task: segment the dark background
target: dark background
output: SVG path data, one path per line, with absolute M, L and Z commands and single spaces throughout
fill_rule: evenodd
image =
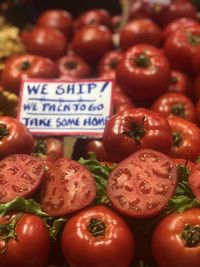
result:
M 115 0 L 28 0 L 27 3 L 16 5 L 10 8 L 6 11 L 4 13 L 8 20 L 8 21 L 21 28 L 22 28 L 28 23 L 34 23 L 39 14 L 48 9 L 53 8 L 63 8 L 70 12 L 74 17 L 76 17 L 83 12 L 92 8 L 104 8 L 111 12 L 111 14 L 115 15 L 120 13 L 121 9 L 119 1 Z

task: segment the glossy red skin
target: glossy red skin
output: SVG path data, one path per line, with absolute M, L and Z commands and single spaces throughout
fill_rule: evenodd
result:
M 103 25 L 111 29 L 111 15 L 108 10 L 107 10 L 103 8 L 99 8 L 95 9 L 91 9 L 84 12 L 80 15 L 77 18 L 75 23 L 76 27 L 76 30 L 80 30 L 82 28 L 86 26 L 93 25 Z
M 156 47 L 161 47 L 162 43 L 162 32 L 160 27 L 154 23 L 151 19 L 145 18 L 141 18 L 139 19 L 135 19 L 131 20 L 121 29 L 120 34 L 120 46 L 123 51 L 125 51 L 131 47 L 137 44 L 149 44 Z
M 169 60 L 170 64 L 173 69 L 181 70 L 182 71 L 190 74 L 194 72 L 192 64 L 192 59 L 195 52 L 198 47 L 200 47 L 200 41 L 199 43 L 195 45 L 191 44 L 187 36 L 189 34 L 188 33 L 199 38 L 200 34 L 200 27 L 198 26 L 194 26 L 189 28 L 191 29 L 189 30 L 181 31 L 177 31 L 169 36 L 164 45 L 164 52 Z
M 128 108 L 132 108 L 135 107 L 135 106 L 133 102 L 130 97 L 129 97 L 125 94 L 124 93 L 119 91 L 115 91 L 113 97 L 113 101 L 114 113 L 116 113 L 120 111 L 124 110 Z
M 119 62 L 117 66 L 116 73 L 116 78 L 123 92 L 131 97 L 133 101 L 140 102 L 150 102 L 154 100 L 159 96 L 167 91 L 169 81 L 170 77 L 170 67 L 168 61 L 163 53 L 159 50 L 151 45 L 146 45 L 140 44 L 132 47 L 127 50 L 124 54 L 122 58 Z M 136 60 L 139 56 L 145 54 L 150 61 L 150 66 L 144 67 L 138 66 Z
M 1 166 L 0 173 L 1 190 L 0 195 L 0 203 L 6 203 L 13 200 L 17 197 L 22 197 L 26 198 L 34 196 L 33 195 L 38 189 L 41 185 L 44 179 L 45 170 L 45 166 L 42 160 L 30 155 L 24 154 L 13 154 L 6 157 L 0 161 Z
M 75 53 L 84 59 L 90 64 L 95 64 L 101 59 L 103 55 L 109 51 L 114 49 L 114 46 L 112 38 L 112 34 L 110 30 L 106 27 L 102 25 L 92 25 L 90 26 L 86 26 L 81 29 L 74 34 L 72 42 L 73 50 L 74 48 Z
M 92 174 L 87 168 L 76 161 L 66 157 L 62 157 L 55 161 L 52 165 L 47 173 L 41 189 L 40 200 L 41 205 L 43 210 L 51 216 L 62 216 L 70 214 L 91 204 L 96 196 L 96 182 Z
M 44 57 L 26 54 L 24 55 L 16 55 L 9 58 L 6 62 L 4 70 L 2 71 L 1 80 L 3 87 L 7 90 L 14 93 L 19 94 L 22 79 L 29 78 L 58 78 L 59 74 L 58 69 L 56 65 L 53 61 L 49 59 Z M 29 63 L 29 67 L 28 65 L 27 68 L 23 69 L 23 65 L 27 63 Z
M 192 80 L 189 75 L 181 71 L 175 70 L 171 70 L 171 77 L 170 82 L 168 87 L 168 91 L 173 92 L 181 93 L 190 97 L 193 97 L 194 92 L 193 91 L 193 85 Z
M 67 10 L 63 9 L 49 9 L 41 13 L 37 19 L 36 24 L 37 26 L 41 26 L 54 28 L 59 30 L 63 33 L 64 33 L 67 38 L 70 39 L 73 33 L 73 29 L 74 27 L 73 22 L 73 18 L 71 14 Z
M 134 256 L 134 250 L 135 246 L 133 234 L 122 217 L 108 207 L 102 206 L 96 206 L 84 210 L 71 217 L 66 224 L 63 230 L 61 244 L 63 253 L 70 267 L 115 267 L 129 267 L 132 259 Z M 106 225 L 105 234 L 96 237 L 91 234 L 87 228 L 89 223 L 92 218 L 95 218 L 103 221 Z
M 99 60 L 98 65 L 98 73 L 100 76 L 106 72 L 112 71 L 116 71 L 116 68 L 119 61 L 122 57 L 122 52 L 119 50 L 113 50 L 108 52 Z
M 163 37 L 165 41 L 172 33 L 173 33 L 177 31 L 183 30 L 183 31 L 187 28 L 188 28 L 195 26 L 199 26 L 198 21 L 191 18 L 183 17 L 177 19 L 172 21 L 166 25 L 166 26 L 163 30 Z
M 156 227 L 152 239 L 152 249 L 154 257 L 156 260 L 159 267 L 187 267 L 191 266 L 194 267 L 198 267 L 200 263 L 199 255 L 200 251 L 200 246 L 198 245 L 194 247 L 190 248 L 184 245 L 184 241 L 181 238 L 181 234 L 186 224 L 191 224 L 189 225 L 195 226 L 200 225 L 200 209 L 192 208 L 193 209 L 188 209 L 183 212 L 179 212 L 173 213 L 164 218 Z
M 188 97 L 180 93 L 170 92 L 169 92 L 162 95 L 155 100 L 152 105 L 151 108 L 154 112 L 157 112 L 167 118 L 168 117 L 176 116 L 181 117 L 187 120 L 195 123 L 196 121 L 196 111 L 195 106 L 191 99 Z M 182 112 L 179 108 L 179 113 L 174 112 L 173 109 L 176 105 L 180 105 L 184 111 Z
M 6 116 L 0 116 L 0 125 L 4 125 L 8 131 L 8 135 L 2 136 L 4 137 L 0 137 L 0 159 L 2 159 L 9 155 L 18 153 L 25 154 L 30 154 L 33 152 L 34 146 L 34 138 L 30 131 L 29 131 L 27 127 L 18 120 L 12 117 Z
M 195 161 L 198 157 L 200 154 L 200 130 L 198 126 L 197 125 L 182 118 L 177 117 L 173 116 L 175 117 L 169 117 L 168 120 L 172 130 L 172 132 L 177 132 L 181 134 L 182 140 L 181 144 L 178 146 L 173 145 L 170 154 L 171 157 L 189 159 L 187 160 Z
M 111 156 L 114 162 L 119 162 L 130 155 L 138 150 L 148 148 L 154 149 L 167 154 L 170 152 L 172 144 L 172 138 L 171 129 L 168 123 L 166 118 L 157 113 L 145 108 L 130 108 L 123 111 L 118 112 L 109 119 L 105 127 L 103 137 L 103 144 L 106 151 Z M 141 138 L 139 143 L 135 141 L 135 139 L 122 133 L 125 131 L 131 131 L 131 121 L 135 122 L 137 125 L 141 125 L 143 118 L 145 118 L 144 125 L 144 130 L 145 134 Z
M 36 26 L 27 32 L 25 29 L 22 33 L 22 40 L 24 45 L 27 52 L 27 53 L 37 55 L 43 56 L 49 58 L 53 60 L 56 60 L 66 54 L 68 46 L 68 41 L 65 35 L 60 31 L 54 28 L 38 26 Z
M 168 201 L 174 193 L 178 179 L 176 167 L 172 159 L 167 155 L 152 149 L 141 149 L 134 153 L 119 163 L 109 175 L 108 178 L 107 189 L 107 193 L 112 205 L 122 214 L 134 218 L 148 218 L 156 216 L 164 210 Z
M 17 223 L 15 228 L 17 236 L 17 240 L 10 238 L 8 241 L 8 246 L 6 252 L 0 255 L 1 267 L 9 267 L 13 266 L 18 267 L 44 267 L 47 263 L 50 252 L 50 248 L 51 244 L 49 233 L 45 224 L 43 220 L 38 216 L 24 213 Z M 2 250 L 5 244 L 3 240 L 0 237 L 0 250 Z M 5 218 L 4 216 L 2 220 L 1 218 L 1 223 L 5 223 Z
M 164 27 L 171 22 L 179 18 L 183 18 L 184 17 L 186 18 L 197 19 L 197 9 L 195 5 L 189 0 L 172 0 L 166 7 L 161 9 L 159 13 L 158 11 L 156 15 L 156 20 L 158 24 L 162 27 Z
M 60 74 L 61 77 L 65 77 L 78 78 L 87 78 L 91 76 L 92 72 L 90 65 L 82 58 L 76 55 L 66 55 L 58 59 L 57 64 Z

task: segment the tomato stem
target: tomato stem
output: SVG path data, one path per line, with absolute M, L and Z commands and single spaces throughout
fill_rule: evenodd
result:
M 145 135 L 144 126 L 145 117 L 143 117 L 141 123 L 142 124 L 136 124 L 132 119 L 131 121 L 130 130 L 125 130 L 121 133 L 124 134 L 129 137 L 133 138 L 136 142 L 137 143 L 139 144 L 142 137 Z
M 12 217 L 11 219 L 8 223 L 2 224 L 0 224 L 0 235 L 3 240 L 4 240 L 5 244 L 4 248 L 0 251 L 0 255 L 6 252 L 7 248 L 8 241 L 10 238 L 17 239 L 17 235 L 15 229 L 17 223 L 22 216 L 22 213 L 17 214 L 13 219 Z
M 200 35 L 195 35 L 188 31 L 187 33 L 186 31 L 186 37 L 189 44 L 193 46 L 196 46 L 200 44 Z
M 95 218 L 91 218 L 87 228 L 90 233 L 95 237 L 103 235 L 105 235 L 105 231 L 106 227 L 105 223 L 101 220 Z
M 150 66 L 151 64 L 150 59 L 149 57 L 144 54 L 146 53 L 141 53 L 140 55 L 135 58 L 135 62 L 138 67 L 142 67 L 146 68 Z
M 183 105 L 181 104 L 176 104 L 171 107 L 171 111 L 173 115 L 178 116 L 182 118 L 185 118 L 185 109 Z
M 185 243 L 186 246 L 189 247 L 194 247 L 200 244 L 200 227 L 199 225 L 193 226 L 189 224 L 186 224 L 182 233 L 181 232 L 181 237 Z
M 36 144 L 34 150 L 34 152 L 32 153 L 38 154 L 42 154 L 47 155 L 47 144 L 41 139 L 37 139 Z
M 176 76 L 172 76 L 170 77 L 170 81 L 172 84 L 176 84 L 178 81 L 177 77 Z
M 173 145 L 177 147 L 178 147 L 182 144 L 183 140 L 180 133 L 178 132 L 174 132 L 172 133 L 173 141 Z
M 25 71 L 26 70 L 31 66 L 30 62 L 27 60 L 23 62 L 22 62 L 20 66 L 20 69 Z
M 66 62 L 64 65 L 66 69 L 76 69 L 77 67 L 77 63 L 73 61 L 68 61 L 70 62 Z
M 5 124 L 0 124 L 0 139 L 1 141 L 4 137 L 9 135 L 9 132 Z

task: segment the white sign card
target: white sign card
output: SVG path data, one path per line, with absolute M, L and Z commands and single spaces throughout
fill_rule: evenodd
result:
M 101 137 L 108 119 L 112 114 L 113 81 L 105 79 L 97 80 L 79 80 L 74 81 L 54 80 L 26 79 L 22 81 L 19 103 L 18 119 L 24 124 L 25 124 L 32 133 L 37 135 L 62 135 L 85 136 Z

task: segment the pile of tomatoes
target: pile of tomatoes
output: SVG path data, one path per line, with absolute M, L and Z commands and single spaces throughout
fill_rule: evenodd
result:
M 157 1 L 133 0 L 128 21 L 124 24 L 123 14 L 114 15 L 102 8 L 91 9 L 75 17 L 65 9 L 48 9 L 39 15 L 34 25 L 21 30 L 20 36 L 24 49 L 23 53 L 8 57 L 1 73 L 0 111 L 5 110 L 0 117 L 0 267 L 163 267 L 200 267 L 200 116 L 200 26 L 198 10 L 194 3 L 188 0 Z M 21 82 L 25 78 L 63 79 L 71 81 L 78 79 L 114 79 L 113 98 L 113 113 L 107 121 L 102 138 L 81 138 L 77 139 L 70 157 L 65 155 L 64 140 L 62 136 L 33 136 L 29 129 L 17 119 L 16 110 L 11 113 L 12 105 L 7 104 L 4 110 L 3 92 L 19 97 Z

